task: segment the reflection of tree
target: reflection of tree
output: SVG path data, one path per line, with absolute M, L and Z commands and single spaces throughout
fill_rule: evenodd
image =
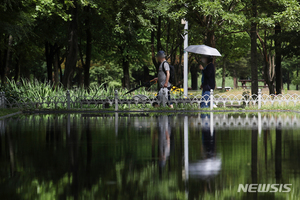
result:
M 78 178 L 78 166 L 79 168 L 78 148 L 79 144 L 78 143 L 78 131 L 77 133 L 78 127 L 76 127 L 74 123 L 69 127 L 67 127 L 67 130 L 70 130 L 70 132 L 67 138 L 67 145 L 69 149 L 70 168 L 70 172 L 72 175 L 71 192 L 74 199 L 77 200 L 78 198 L 78 186 L 79 183 Z
M 132 123 L 122 123 L 123 117 L 119 118 L 121 124 L 126 124 L 127 128 L 123 130 L 121 125 L 118 136 L 114 134 L 114 124 L 110 117 L 103 118 L 82 117 L 78 115 L 36 115 L 34 121 L 32 116 L 27 117 L 26 122 L 22 121 L 17 128 L 15 121 L 6 125 L 7 129 L 0 137 L 2 142 L 2 153 L 0 157 L 0 199 L 91 199 L 184 199 L 184 184 L 182 180 L 183 152 L 183 128 L 173 129 L 170 140 L 172 150 L 172 136 L 176 137 L 174 150 L 168 160 L 171 162 L 166 164 L 173 167 L 166 173 L 162 173 L 161 181 L 159 177 L 158 151 L 158 140 L 150 130 L 157 129 L 156 119 L 149 129 L 144 126 L 136 130 L 132 127 Z M 300 153 L 300 135 L 298 130 L 287 130 L 282 135 L 281 130 L 269 131 L 264 141 L 260 141 L 257 131 L 252 132 L 248 130 L 218 130 L 218 139 L 214 141 L 218 151 L 214 150 L 214 143 L 201 144 L 202 138 L 199 129 L 189 128 L 189 160 L 194 161 L 201 156 L 200 146 L 204 146 L 203 153 L 214 152 L 222 158 L 222 170 L 211 182 L 211 192 L 205 191 L 203 181 L 188 179 L 189 197 L 204 199 L 247 199 L 248 195 L 243 193 L 237 193 L 238 183 L 250 183 L 255 180 L 259 183 L 274 183 L 274 174 L 280 174 L 285 183 L 292 183 L 294 192 L 290 194 L 292 199 L 296 199 L 300 195 L 298 171 L 300 163 L 298 157 Z M 276 194 L 274 198 L 285 198 L 284 194 Z M 177 116 L 175 121 L 182 121 L 181 116 Z M 214 138 L 208 138 L 211 133 L 207 133 L 207 142 Z M 178 123 L 175 127 L 180 127 L 184 123 Z M 153 136 L 153 147 L 150 144 Z M 11 171 L 11 163 L 15 165 Z M 266 171 L 264 164 L 269 166 Z M 13 154 L 10 158 L 10 148 Z M 206 159 L 211 154 L 205 154 Z M 10 172 L 15 172 L 12 178 Z M 169 120 L 175 120 L 169 116 Z M 258 194 L 258 200 L 262 196 Z
M 263 134 L 264 149 L 265 165 L 265 169 L 268 170 L 268 142 L 267 138 L 268 140 L 268 135 L 269 131 L 265 130 L 264 129 Z
M 91 187 L 90 178 L 91 174 L 91 170 L 92 152 L 92 137 L 90 127 L 90 118 L 85 118 L 85 126 L 83 126 L 83 133 L 85 130 L 86 134 L 86 142 L 87 150 L 86 159 L 86 163 L 87 183 L 89 189 Z
M 179 190 L 180 180 L 176 179 L 173 182 L 173 177 L 178 175 L 175 170 L 171 173 L 163 174 L 161 182 L 158 178 L 158 164 L 148 162 L 143 159 L 151 156 L 151 138 L 144 135 L 145 139 L 138 137 L 145 133 L 140 129 L 136 131 L 129 125 L 127 129 L 117 136 L 114 134 L 114 127 L 109 123 L 104 127 L 99 121 L 88 117 L 84 118 L 79 115 L 42 115 L 35 116 L 34 123 L 25 123 L 20 126 L 21 132 L 16 139 L 16 145 L 12 146 L 12 150 L 19 149 L 23 151 L 15 151 L 15 167 L 17 172 L 22 172 L 22 178 L 18 176 L 4 194 L 13 193 L 18 196 L 12 199 L 23 199 L 27 197 L 31 199 L 66 199 L 70 198 L 77 199 L 92 199 L 93 197 L 101 199 L 106 199 L 109 197 L 113 199 L 124 199 L 123 197 L 130 194 L 134 197 L 138 198 L 143 192 L 145 196 L 156 196 L 161 200 L 160 196 L 168 196 L 172 197 L 180 195 Z M 120 178 L 122 185 L 120 188 L 116 187 L 115 182 L 117 175 L 117 169 L 123 161 L 124 165 Z M 143 187 L 134 187 L 137 181 L 145 182 Z M 16 130 L 8 129 L 10 134 L 14 135 Z M 144 187 L 146 184 L 153 192 L 149 191 Z M 31 122 L 33 119 L 30 115 L 27 120 Z M 145 177 L 138 181 L 140 175 Z M 7 151 L 9 146 L 5 142 Z M 159 194 L 162 190 L 166 194 Z M 103 120 L 109 121 L 109 118 Z M 3 182 L 0 181 L 1 187 Z M 7 159 L 9 165 L 9 157 Z
M 277 182 L 280 182 L 282 177 L 282 144 L 282 131 L 280 127 L 277 127 L 276 130 L 276 137 L 275 154 L 275 177 Z
M 125 200 L 126 199 L 185 199 L 185 193 L 180 190 L 178 178 L 176 172 L 172 172 L 165 176 L 164 175 L 161 180 L 157 175 L 159 174 L 158 167 L 154 164 L 149 164 L 144 167 L 140 170 L 136 170 L 129 173 L 127 173 L 125 177 L 122 176 L 122 173 L 127 172 L 124 161 L 116 164 L 117 183 L 122 190 L 118 192 L 120 192 L 119 197 L 123 196 Z M 127 179 L 125 181 L 121 179 L 123 178 Z M 125 185 L 121 185 L 125 182 Z M 136 187 L 131 187 L 134 185 Z M 123 199 L 119 198 L 117 199 Z
M 257 149 L 258 131 L 256 130 L 252 130 L 251 141 L 251 174 L 252 184 L 257 184 L 257 163 L 258 159 L 257 154 Z M 251 193 L 253 199 L 257 199 L 257 193 L 255 192 L 256 193 Z
M 6 132 L 8 148 L 10 163 L 10 173 L 11 177 L 13 177 L 15 173 L 15 163 L 13 143 L 11 136 L 11 134 L 10 130 L 7 130 Z M 9 128 L 8 126 L 7 129 Z

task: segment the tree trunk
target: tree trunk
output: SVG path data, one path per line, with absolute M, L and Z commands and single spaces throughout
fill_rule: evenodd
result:
M 11 63 L 12 54 L 12 50 L 11 46 L 12 46 L 13 39 L 12 35 L 9 35 L 8 42 L 8 47 L 6 56 L 5 71 L 5 77 L 8 77 L 9 75 Z
M 288 70 L 287 75 L 287 80 L 288 78 L 287 85 L 287 90 L 290 90 L 290 74 Z M 297 84 L 297 86 L 298 86 L 298 85 Z
M 251 39 L 251 91 L 252 95 L 256 94 L 257 96 L 258 92 L 258 77 L 257 58 L 257 24 L 256 22 L 252 22 L 251 25 L 251 31 L 250 35 Z M 252 17 L 255 18 L 257 17 L 257 0 L 252 0 Z
M 54 58 L 54 82 L 55 86 L 58 85 L 60 81 L 59 80 L 59 67 L 60 63 L 59 50 L 57 46 L 58 45 L 54 45 L 56 46 L 56 50 Z
M 83 88 L 84 86 L 84 79 L 83 72 L 84 74 L 84 69 L 80 68 L 79 67 L 76 71 L 78 78 L 79 82 L 78 83 L 78 88 Z
M 236 70 L 234 70 L 233 77 L 233 81 L 234 89 L 237 89 L 238 88 L 237 77 Z
M 143 66 L 144 76 L 144 82 L 146 82 L 150 81 L 149 68 L 145 65 Z
M 5 69 L 4 65 L 4 61 L 5 59 L 4 58 L 2 59 L 3 52 L 0 50 L 0 70 L 1 82 L 4 83 L 4 67 Z
M 54 57 L 54 49 L 53 45 L 52 45 L 47 41 L 45 44 L 45 54 L 46 58 L 47 70 L 47 79 L 48 81 L 52 81 L 52 69 Z
M 237 77 L 235 75 L 233 78 L 234 89 L 237 89 L 238 87 L 237 81 Z
M 282 92 L 282 75 L 281 58 L 281 43 L 279 39 L 278 38 L 278 34 L 282 33 L 281 32 L 281 28 L 280 24 L 277 24 L 275 27 L 275 53 L 276 55 L 275 60 L 275 64 L 276 82 L 276 92 L 277 94 L 281 94 Z
M 198 66 L 197 64 L 193 64 L 190 69 L 191 75 L 192 90 L 198 90 Z
M 274 58 L 272 61 L 271 55 L 269 61 L 265 61 L 265 65 L 264 76 L 265 82 L 267 83 L 269 90 L 269 94 L 275 94 L 274 79 L 274 70 L 275 66 L 271 64 L 273 63 L 271 62 L 274 62 Z
M 5 62 L 4 62 L 5 60 L 3 54 L 4 54 L 2 50 L 0 48 L 0 74 L 2 84 L 4 81 L 4 66 Z M 0 34 L 0 42 L 2 42 L 2 39 L 5 38 L 5 34 Z
M 60 50 L 58 47 L 57 52 L 58 57 L 57 58 L 59 59 L 59 63 L 58 68 L 59 66 L 59 70 L 60 74 L 59 72 L 60 77 L 60 81 L 61 83 L 63 79 L 62 68 L 61 66 L 64 60 L 64 57 L 60 58 L 62 59 L 59 58 L 60 54 Z
M 207 33 L 207 45 L 215 48 L 216 46 L 216 41 L 215 34 L 214 30 L 208 30 Z M 213 61 L 215 72 L 216 70 L 216 65 L 217 65 L 215 61 L 215 59 L 213 59 Z M 208 16 L 209 18 L 209 23 L 212 23 L 212 16 Z M 217 86 L 216 82 L 216 78 L 215 81 L 215 86 L 214 90 L 215 90 Z
M 90 83 L 90 72 L 91 58 L 92 46 L 91 41 L 92 43 L 92 37 L 90 25 L 90 21 L 89 17 L 90 7 L 87 7 L 86 10 L 88 16 L 87 17 L 85 21 L 86 31 L 86 60 L 84 68 L 84 87 L 87 88 L 89 87 Z
M 223 67 L 222 71 L 223 69 L 222 74 L 222 90 L 225 91 L 225 82 L 226 76 L 225 78 L 226 74 L 226 59 L 224 56 L 223 63 Z
M 162 22 L 161 17 L 160 15 L 158 18 L 157 36 L 157 52 L 161 50 L 162 50 L 161 41 L 161 20 Z
M 122 62 L 123 68 L 123 87 L 129 89 L 130 89 L 130 83 L 129 68 L 129 63 L 128 56 L 125 57 L 127 58 L 123 58 L 123 64 Z
M 299 74 L 298 66 L 296 68 L 297 72 L 296 70 L 297 79 Z M 299 85 L 296 85 L 296 90 L 299 90 Z M 289 78 L 288 76 L 288 83 L 290 79 Z
M 14 81 L 17 82 L 19 80 L 20 76 L 20 63 L 21 65 L 20 58 L 21 60 L 20 56 L 20 54 L 17 59 L 17 62 L 15 66 L 15 72 Z
M 214 47 L 215 49 L 216 45 L 216 41 L 215 38 L 216 40 L 214 30 L 208 30 L 207 37 L 207 42 L 206 42 L 208 46 Z
M 275 63 L 274 59 L 275 60 L 274 56 L 269 55 L 269 59 L 265 61 L 265 66 L 266 64 L 265 71 L 265 80 L 268 85 L 269 89 L 269 94 L 275 94 L 274 80 L 275 74 Z M 266 56 L 268 56 L 267 54 Z
M 2 50 L 4 51 L 0 51 L 0 56 L 1 54 L 0 61 L 1 59 L 0 64 L 0 68 L 1 80 L 2 84 L 6 82 L 5 77 L 5 72 L 6 56 L 6 50 Z
M 275 89 L 273 81 L 269 84 L 268 83 L 269 90 L 269 94 L 275 94 Z
M 62 81 L 65 88 L 70 88 L 73 77 L 74 71 L 76 67 L 78 54 L 78 39 L 77 32 L 78 26 L 77 21 L 78 15 L 77 4 L 77 0 L 74 0 L 74 6 L 76 6 L 72 8 L 72 19 L 70 23 L 69 36 L 68 47 L 68 51 L 66 61 L 64 74 L 63 79 L 63 81 Z
M 158 70 L 158 64 L 156 60 L 155 53 L 154 42 L 155 36 L 155 32 L 153 31 L 151 31 L 151 46 L 152 60 L 154 67 L 155 65 L 156 74 Z M 154 26 L 155 24 L 155 23 L 154 19 L 151 19 L 151 22 Z
M 175 77 L 177 85 L 175 86 L 179 87 L 183 87 L 183 64 L 182 64 L 184 49 L 183 44 L 183 42 L 181 46 L 180 44 L 180 52 L 181 52 L 179 56 L 179 61 L 177 67 L 178 65 L 177 69 L 177 73 L 175 73 Z
M 170 52 L 169 50 L 170 36 L 171 26 L 170 19 L 168 19 L 167 26 L 167 34 L 166 49 L 166 55 L 168 56 Z

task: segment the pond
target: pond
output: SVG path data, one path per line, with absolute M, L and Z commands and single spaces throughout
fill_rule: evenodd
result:
M 131 199 L 242 199 L 300 199 L 300 192 L 300 116 L 292 113 L 277 114 L 265 113 L 223 113 L 158 115 L 154 114 L 124 114 L 116 113 L 103 115 L 95 114 L 23 115 L 4 119 L 0 121 L 0 199 L 118 199 L 122 200 Z M 260 184 L 266 184 L 265 192 L 257 192 Z

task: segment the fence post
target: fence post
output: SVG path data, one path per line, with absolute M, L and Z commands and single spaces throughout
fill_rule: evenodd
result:
M 213 95 L 214 93 L 212 88 L 210 91 L 210 109 L 213 110 L 213 105 L 214 107 L 213 102 L 214 95 L 213 97 Z
M 67 109 L 70 109 L 70 93 L 68 89 L 66 94 L 67 102 Z
M 118 111 L 118 92 L 119 91 L 115 90 L 115 111 Z
M 262 93 L 260 88 L 258 91 L 258 109 L 261 109 L 261 103 Z

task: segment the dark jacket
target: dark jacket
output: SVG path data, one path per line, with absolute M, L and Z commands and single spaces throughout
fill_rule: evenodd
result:
M 203 71 L 202 69 L 203 80 L 202 85 L 203 91 L 210 91 L 212 88 L 214 91 L 215 87 L 215 68 L 213 64 L 214 63 L 211 63 L 207 65 Z

